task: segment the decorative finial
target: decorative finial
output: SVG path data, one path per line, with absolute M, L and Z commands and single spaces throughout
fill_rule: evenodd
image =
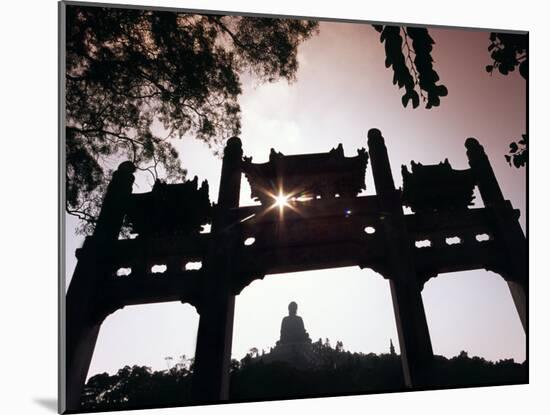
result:
M 123 161 L 118 167 L 117 171 L 124 173 L 131 174 L 133 174 L 136 170 L 136 168 L 134 164 L 130 161 Z
M 242 146 L 242 142 L 240 138 L 236 136 L 233 136 L 227 140 L 226 146 L 228 147 L 231 146 L 238 146 L 240 149 Z
M 368 131 L 367 137 L 368 137 L 367 141 L 369 148 L 373 145 L 384 145 L 384 139 L 379 129 L 373 128 Z
M 480 144 L 476 138 L 472 137 L 468 138 L 467 138 L 465 142 L 465 146 L 468 150 L 472 150 L 481 148 L 482 149 L 483 148 Z

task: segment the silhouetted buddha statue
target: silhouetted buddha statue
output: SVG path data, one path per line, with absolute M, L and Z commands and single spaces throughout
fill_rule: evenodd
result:
M 305 329 L 303 321 L 301 317 L 297 315 L 297 303 L 293 301 L 288 305 L 289 315 L 283 318 L 281 326 L 281 336 L 279 342 L 276 344 L 301 343 L 311 343 L 309 336 Z

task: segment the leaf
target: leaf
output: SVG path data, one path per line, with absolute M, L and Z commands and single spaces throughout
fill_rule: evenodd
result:
M 524 79 L 527 79 L 529 70 L 528 69 L 528 60 L 526 60 L 522 62 L 521 63 L 519 66 L 519 71 L 521 75 Z
M 436 91 L 439 96 L 444 97 L 442 96 L 447 96 L 448 92 L 448 89 L 443 85 L 438 85 Z
M 523 151 L 522 153 L 517 156 L 516 156 L 520 161 L 520 165 L 523 166 L 527 163 L 527 151 Z
M 494 67 L 493 65 L 487 65 L 485 68 L 485 70 L 489 73 L 493 71 Z
M 412 102 L 413 108 L 417 108 L 419 105 L 419 96 L 417 92 L 416 91 L 412 91 Z
M 512 154 L 516 152 L 517 152 L 518 148 L 518 147 L 517 143 L 513 142 L 510 145 L 510 153 L 512 153 Z
M 405 107 L 406 108 L 411 97 L 410 96 L 408 93 L 406 93 L 401 97 L 403 107 Z

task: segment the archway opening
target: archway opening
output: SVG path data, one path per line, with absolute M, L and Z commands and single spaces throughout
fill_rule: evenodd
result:
M 233 337 L 233 354 L 230 393 L 230 398 L 238 400 L 261 400 L 281 397 L 316 396 L 374 392 L 403 389 L 403 376 L 389 283 L 372 271 L 349 267 L 287 274 L 270 275 L 249 285 L 237 299 Z
M 398 354 L 399 349 L 390 291 L 388 282 L 375 272 L 355 267 L 342 268 L 294 273 L 269 275 L 262 280 L 256 280 L 243 290 L 236 300 L 232 354 L 233 359 L 241 359 L 253 348 L 267 352 L 279 341 L 282 318 L 289 314 L 288 305 L 292 300 L 298 304 L 298 315 L 302 317 L 307 332 L 312 341 L 316 341 L 320 338 L 324 341 L 328 338 L 333 346 L 338 341 L 342 342 L 345 350 L 363 353 L 389 353 L 391 338 Z
M 87 381 L 96 374 L 105 373 L 113 375 L 126 366 L 148 366 L 153 371 L 166 371 L 179 364 L 189 364 L 189 359 L 194 358 L 199 319 L 199 315 L 193 306 L 176 302 L 129 306 L 117 311 L 106 318 L 102 325 L 87 376 Z
M 493 362 L 506 359 L 512 359 L 519 364 L 526 360 L 526 338 L 506 281 L 500 275 L 484 270 L 471 271 L 442 274 L 428 281 L 425 285 L 422 295 L 434 353 L 449 358 L 460 355 L 464 350 L 469 356 L 478 356 Z

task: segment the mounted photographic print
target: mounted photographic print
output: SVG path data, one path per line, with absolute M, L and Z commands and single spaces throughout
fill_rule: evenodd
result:
M 528 383 L 528 286 L 527 207 L 528 122 L 527 118 L 528 32 L 284 16 L 85 3 L 60 2 L 61 273 L 60 278 L 60 412 L 71 413 L 169 407 Z

